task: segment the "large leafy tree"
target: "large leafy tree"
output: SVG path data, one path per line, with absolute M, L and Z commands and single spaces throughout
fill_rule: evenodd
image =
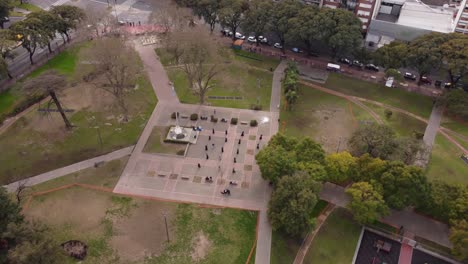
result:
M 323 40 L 328 45 L 332 52 L 332 56 L 335 57 L 339 55 L 345 55 L 352 54 L 357 48 L 361 46 L 362 39 L 361 22 L 352 12 L 342 9 L 331 9 L 325 8 L 320 11 L 325 13 L 325 17 L 331 20 L 333 22 L 327 22 L 325 25 L 331 28 L 323 29 L 328 33 Z
M 271 11 L 270 19 L 269 24 L 269 30 L 273 32 L 279 39 L 280 43 L 283 47 L 283 53 L 284 51 L 284 47 L 288 33 L 291 29 L 289 22 L 289 20 L 297 16 L 298 12 L 305 6 L 300 1 L 292 0 L 286 0 L 282 1 L 274 2 Z
M 468 71 L 468 36 L 463 34 L 453 33 L 449 35 L 449 40 L 444 43 L 440 48 L 442 53 L 443 58 L 446 64 L 443 66 L 447 68 L 447 70 L 450 78 L 450 82 L 454 85 L 458 83 L 461 78 L 467 75 Z
M 345 192 L 351 196 L 351 200 L 347 207 L 353 212 L 354 217 L 359 223 L 364 224 L 369 224 L 374 222 L 389 213 L 388 207 L 379 191 L 374 188 L 374 186 L 369 183 L 365 182 L 358 182 L 349 187 Z
M 297 15 L 289 20 L 290 28 L 291 28 L 287 35 L 287 39 L 296 40 L 301 42 L 305 45 L 308 55 L 312 50 L 312 45 L 313 41 L 321 40 L 319 31 L 324 26 L 317 27 L 316 23 L 319 11 L 318 7 L 308 5 L 299 11 Z
M 418 84 L 420 84 L 422 76 L 426 75 L 432 71 L 432 70 L 439 69 L 442 63 L 443 56 L 440 47 L 449 39 L 449 35 L 441 33 L 432 33 L 420 37 L 412 41 L 407 47 L 406 65 L 416 70 L 420 76 L 419 77 Z
M 341 152 L 339 153 L 335 153 L 328 155 L 325 159 L 326 162 L 327 180 L 337 183 L 341 183 L 350 180 L 351 176 L 355 174 L 356 160 L 349 152 Z
M 21 209 L 17 203 L 15 203 L 11 200 L 9 195 L 4 187 L 0 187 L 0 240 L 2 237 L 2 235 L 7 229 L 8 224 L 13 223 L 20 223 L 23 221 L 23 217 L 21 214 Z
M 383 196 L 387 204 L 391 207 L 397 209 L 402 209 L 408 206 L 422 204 L 427 198 L 427 194 L 430 190 L 430 188 L 426 178 L 421 168 L 414 166 L 407 166 L 400 162 L 390 162 L 386 170 L 378 180 L 382 187 L 383 191 Z
M 453 245 L 452 252 L 459 260 L 463 261 L 467 261 L 468 259 L 468 221 L 465 219 L 461 219 L 463 220 L 453 221 L 449 238 Z
M 33 12 L 27 15 L 27 18 L 31 18 L 36 19 L 41 22 L 40 23 L 40 27 L 42 34 L 44 34 L 45 41 L 47 41 L 47 46 L 50 53 L 52 53 L 52 50 L 50 45 L 50 41 L 52 41 L 55 37 L 55 35 L 57 31 L 59 23 L 59 17 L 50 12 L 44 11 L 45 10 L 41 10 L 39 11 Z
M 398 146 L 397 144 L 395 132 L 391 128 L 387 126 L 375 123 L 371 123 L 359 127 L 352 135 L 349 141 L 350 146 L 353 154 L 357 156 L 367 153 L 376 158 L 386 159 L 390 157 L 396 150 Z
M 355 174 L 351 176 L 352 180 L 357 181 L 363 181 L 370 182 L 371 180 L 379 178 L 382 173 L 387 169 L 388 164 L 389 163 L 379 158 L 373 158 L 367 153 L 357 158 L 356 163 L 356 167 Z
M 194 5 L 193 9 L 196 15 L 203 18 L 206 24 L 207 23 L 210 27 L 210 32 L 212 33 L 217 23 L 219 18 L 218 19 L 219 12 L 221 8 L 221 4 L 222 0 L 200 0 Z
M 268 180 L 274 184 L 276 184 L 282 176 L 291 175 L 295 170 L 296 166 L 295 155 L 293 152 L 289 152 L 280 146 L 271 145 L 269 144 L 260 151 L 256 156 L 256 161 L 260 168 L 261 173 L 263 178 Z
M 66 36 L 67 41 L 70 41 L 70 37 L 69 32 L 77 28 L 80 22 L 85 19 L 86 16 L 84 12 L 81 8 L 75 6 L 65 5 L 60 5 L 56 6 L 53 6 L 50 11 L 53 14 L 57 15 L 59 18 L 57 21 L 57 29 L 59 33 Z
M 287 103 L 289 111 L 290 110 L 292 110 L 293 105 L 297 102 L 298 96 L 297 92 L 294 90 L 288 90 L 290 91 L 286 92 L 285 96 Z
M 382 65 L 386 68 L 397 69 L 404 66 L 405 60 L 407 53 L 407 44 L 398 41 L 394 41 L 389 44 L 383 46 L 376 50 L 373 55 L 375 61 L 378 65 Z
M 10 9 L 11 11 L 12 7 L 10 0 L 1 0 L 0 3 L 0 28 L 3 29 L 4 27 L 4 23 L 7 22 L 3 19 L 6 17 L 9 17 Z
M 325 153 L 321 145 L 317 143 L 311 139 L 307 137 L 305 137 L 296 144 L 294 151 L 295 151 L 296 159 L 299 162 L 316 162 L 323 163 L 325 158 Z
M 267 28 L 270 17 L 272 6 L 272 1 L 268 0 L 254 0 L 249 3 L 249 9 L 245 13 L 244 18 L 242 23 L 242 27 L 244 31 L 250 33 L 254 33 L 257 43 L 256 41 L 257 46 L 261 43 L 258 37 L 264 34 Z
M 62 106 L 58 98 L 57 93 L 62 89 L 66 88 L 67 84 L 65 77 L 52 70 L 50 70 L 33 79 L 28 80 L 23 86 L 23 89 L 30 92 L 37 93 L 44 93 L 50 95 L 60 114 L 64 122 L 67 129 L 71 129 L 73 127 L 68 119 Z
M 13 24 L 10 28 L 11 39 L 20 41 L 22 47 L 28 51 L 29 55 L 30 63 L 34 65 L 33 57 L 38 47 L 45 47 L 49 42 L 49 37 L 43 27 L 43 22 L 37 18 L 33 17 L 28 17 L 28 18 Z
M 296 236 L 300 235 L 314 227 L 315 221 L 312 216 L 313 209 L 318 201 L 317 195 L 320 189 L 320 184 L 312 179 L 311 176 L 303 172 L 299 172 L 290 176 L 286 176 L 280 179 L 272 195 L 269 205 L 268 213 L 272 226 L 276 230 L 282 230 L 289 234 Z
M 244 0 L 223 0 L 221 4 L 222 8 L 219 11 L 219 20 L 222 26 L 229 28 L 233 32 L 232 37 L 234 42 L 236 38 L 235 34 L 238 28 L 241 24 L 244 18 L 244 14 L 248 9 L 248 2 Z
M 446 103 L 447 108 L 447 112 L 451 115 L 461 118 L 466 121 L 468 121 L 468 92 L 462 91 L 464 90 L 452 90 L 444 95 L 444 100 Z

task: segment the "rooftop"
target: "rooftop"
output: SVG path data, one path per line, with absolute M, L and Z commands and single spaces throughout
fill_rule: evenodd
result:
M 427 5 L 419 1 L 406 1 L 401 9 L 400 15 L 396 23 L 400 25 L 405 26 L 428 30 L 438 32 L 447 33 L 452 32 L 454 25 L 453 16 L 453 12 L 445 9 L 441 7 L 434 8 Z

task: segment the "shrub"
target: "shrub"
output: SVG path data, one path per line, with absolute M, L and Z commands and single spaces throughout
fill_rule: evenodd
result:
M 195 113 L 191 114 L 190 119 L 190 120 L 194 121 L 198 120 L 198 114 Z
M 213 116 L 212 114 L 211 116 L 211 120 L 210 118 L 211 122 L 212 122 L 216 123 L 218 120 L 218 118 Z
M 424 135 L 424 133 L 417 131 L 413 131 L 414 135 L 416 139 L 423 139 Z
M 251 109 L 254 110 L 258 111 L 261 110 L 262 110 L 262 105 L 258 104 L 253 104 L 252 106 L 251 104 Z
M 252 127 L 256 127 L 258 124 L 257 120 L 251 120 L 250 123 L 251 128 Z
M 176 119 L 176 112 L 173 112 L 171 115 L 172 120 L 173 119 Z
M 388 119 L 390 119 L 393 113 L 391 110 L 385 109 L 384 114 L 385 112 L 385 117 Z
M 238 121 L 238 118 L 231 118 L 231 123 L 230 121 L 231 125 L 237 125 Z

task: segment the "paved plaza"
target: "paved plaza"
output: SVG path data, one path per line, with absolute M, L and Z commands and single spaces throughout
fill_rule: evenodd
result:
M 273 133 L 271 124 L 278 121 L 274 114 L 267 112 L 193 105 L 173 104 L 165 104 L 163 110 L 158 113 L 153 126 L 172 126 L 179 122 L 180 126 L 188 127 L 199 126 L 203 129 L 198 136 L 196 144 L 189 144 L 185 156 L 151 153 L 133 153 L 134 163 L 126 168 L 115 190 L 116 192 L 137 194 L 173 200 L 205 203 L 259 210 L 264 208 L 270 194 L 270 189 L 267 182 L 262 179 L 259 169 L 255 162 L 255 156 L 261 148 L 265 146 Z M 192 113 L 196 113 L 200 116 L 208 117 L 208 120 L 191 121 L 189 117 Z M 179 112 L 179 121 L 171 118 L 172 112 Z M 231 191 L 231 196 L 226 196 L 220 192 L 227 188 Z M 250 120 L 258 120 L 258 126 L 250 127 Z M 231 125 L 230 121 L 233 117 L 238 119 L 238 125 Z M 218 122 L 210 122 L 211 115 L 218 117 Z M 205 177 L 211 177 L 212 181 L 206 182 Z M 220 122 L 223 118 L 228 122 Z

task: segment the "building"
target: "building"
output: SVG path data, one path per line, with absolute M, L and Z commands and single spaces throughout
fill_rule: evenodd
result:
M 460 7 L 455 20 L 455 26 L 456 24 L 454 31 L 457 32 L 465 34 L 468 34 L 468 2 L 467 0 L 463 0 L 461 3 Z

